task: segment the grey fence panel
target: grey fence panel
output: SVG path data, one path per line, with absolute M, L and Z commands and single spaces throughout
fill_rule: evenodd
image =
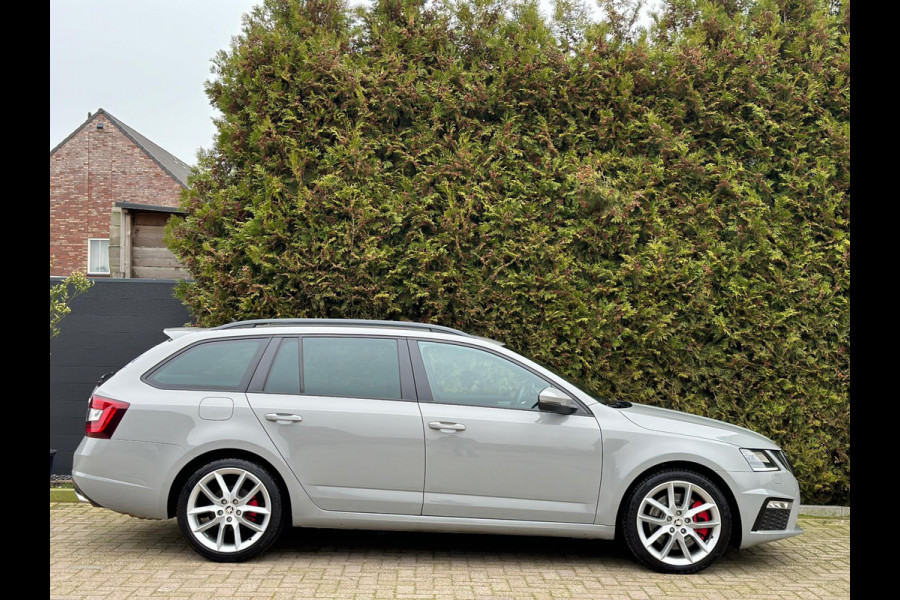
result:
M 104 373 L 117 370 L 148 349 L 165 340 L 164 328 L 182 326 L 191 320 L 188 311 L 173 293 L 175 282 L 171 280 L 111 279 L 96 279 L 94 286 L 70 302 L 71 312 L 60 322 L 60 334 L 50 340 L 50 448 L 57 450 L 52 472 L 55 476 L 71 474 L 73 452 L 83 437 L 88 400 L 97 381 Z M 50 287 L 59 284 L 60 278 L 50 278 Z

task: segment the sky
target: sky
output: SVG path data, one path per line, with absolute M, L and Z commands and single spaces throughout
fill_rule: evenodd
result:
M 215 113 L 204 92 L 204 83 L 211 78 L 211 60 L 218 50 L 229 48 L 232 37 L 240 34 L 243 14 L 250 11 L 259 0 L 50 0 L 50 150 L 85 122 L 89 113 L 101 108 L 185 162 L 195 165 L 197 149 L 211 147 L 215 130 L 212 120 Z
M 243 14 L 249 12 L 261 0 L 50 0 L 50 146 L 51 150 L 85 122 L 87 115 L 101 108 L 188 164 L 195 164 L 198 148 L 211 149 L 215 130 L 213 119 L 217 114 L 204 93 L 204 83 L 211 78 L 211 60 L 219 50 L 228 49 L 233 36 L 240 35 Z M 549 12 L 549 0 L 542 0 L 542 8 Z

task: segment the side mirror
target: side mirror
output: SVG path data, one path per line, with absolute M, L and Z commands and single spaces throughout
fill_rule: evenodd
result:
M 566 415 L 571 414 L 577 411 L 578 405 L 565 393 L 553 387 L 548 387 L 540 392 L 538 399 L 538 408 L 543 411 Z

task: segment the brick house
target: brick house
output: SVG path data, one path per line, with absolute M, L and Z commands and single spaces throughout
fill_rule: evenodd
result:
M 74 271 L 82 271 L 93 277 L 177 279 L 190 277 L 166 247 L 163 238 L 163 229 L 171 215 L 178 213 L 181 193 L 187 186 L 189 166 L 104 110 L 99 109 L 71 134 L 50 151 L 50 254 L 53 264 L 51 276 L 65 276 Z

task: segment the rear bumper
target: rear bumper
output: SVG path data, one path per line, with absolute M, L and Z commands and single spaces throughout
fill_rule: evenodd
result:
M 82 490 L 78 487 L 77 483 L 73 482 L 75 494 L 78 501 L 82 503 L 89 503 L 93 506 L 102 508 L 99 504 L 95 502 L 86 496 Z
M 176 445 L 155 443 L 84 438 L 74 454 L 72 477 L 78 498 L 97 506 L 143 518 L 167 519 L 167 495 L 162 478 L 184 454 L 184 450 Z

